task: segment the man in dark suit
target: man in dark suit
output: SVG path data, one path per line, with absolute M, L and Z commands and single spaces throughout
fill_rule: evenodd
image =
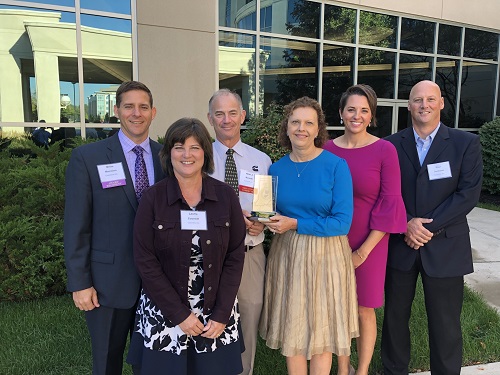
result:
M 440 88 L 432 81 L 423 81 L 416 84 L 410 92 L 408 107 L 412 120 L 412 126 L 386 138 L 397 148 L 401 168 L 402 194 L 406 207 L 408 224 L 406 234 L 391 235 L 385 290 L 385 313 L 382 334 L 382 357 L 385 374 L 407 374 L 410 357 L 410 334 L 408 326 L 417 278 L 421 274 L 428 320 L 431 371 L 433 375 L 449 375 L 460 374 L 462 359 L 462 336 L 460 322 L 464 283 L 463 275 L 473 272 L 470 238 L 466 216 L 478 202 L 482 180 L 482 162 L 479 136 L 447 127 L 440 122 L 440 111 L 445 107 Z
M 121 374 L 124 350 L 128 336 L 133 324 L 136 303 L 139 295 L 140 281 L 133 262 L 132 239 L 134 218 L 142 190 L 163 177 L 158 155 L 162 146 L 148 137 L 149 127 L 156 114 L 150 90 L 141 82 L 131 81 L 122 84 L 117 91 L 114 112 L 120 119 L 121 128 L 117 134 L 104 140 L 78 147 L 73 151 L 66 172 L 66 197 L 64 231 L 65 256 L 68 279 L 67 290 L 72 292 L 75 306 L 84 312 L 92 342 L 93 374 Z

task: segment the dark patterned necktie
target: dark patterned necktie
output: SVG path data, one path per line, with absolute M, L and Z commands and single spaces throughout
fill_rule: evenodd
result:
M 149 181 L 146 167 L 143 155 L 144 150 L 141 146 L 137 145 L 131 150 L 136 154 L 135 169 L 135 190 L 137 199 L 140 200 L 141 197 L 144 190 L 149 187 Z
M 224 181 L 234 189 L 237 195 L 239 195 L 238 180 L 238 176 L 235 161 L 233 156 L 234 150 L 232 149 L 228 149 L 226 153 L 227 156 L 225 166 L 225 176 Z

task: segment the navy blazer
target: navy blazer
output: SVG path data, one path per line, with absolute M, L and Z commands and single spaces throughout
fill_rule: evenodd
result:
M 394 234 L 390 236 L 388 263 L 390 267 L 405 271 L 409 270 L 415 262 L 417 251 L 420 251 L 421 259 L 424 270 L 430 277 L 449 277 L 460 276 L 473 272 L 473 267 L 469 231 L 466 215 L 476 206 L 481 190 L 483 168 L 479 136 L 467 132 L 446 127 L 442 122 L 421 167 L 419 162 L 414 134 L 412 126 L 386 138 L 397 148 L 400 165 L 402 194 L 406 209 L 408 221 L 415 217 L 432 218 L 434 221 L 424 226 L 435 234 L 430 241 L 418 250 L 414 250 L 404 243 L 404 234 Z M 427 165 L 441 162 L 449 162 L 452 176 L 448 178 L 430 180 Z
M 64 231 L 64 246 L 67 275 L 67 290 L 71 292 L 86 289 L 93 286 L 97 291 L 99 303 L 104 306 L 123 309 L 131 308 L 136 302 L 139 294 L 140 282 L 133 260 L 133 225 L 138 203 L 124 153 L 117 134 L 104 140 L 80 146 L 73 150 L 66 172 Z M 108 164 L 122 162 L 126 178 L 126 185 L 106 189 L 102 187 L 96 165 Z M 158 155 L 162 145 L 150 140 L 154 166 L 155 182 L 164 177 Z

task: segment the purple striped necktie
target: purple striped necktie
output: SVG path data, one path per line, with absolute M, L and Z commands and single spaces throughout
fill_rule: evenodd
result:
M 131 150 L 136 154 L 135 169 L 135 190 L 138 201 L 142 196 L 143 191 L 149 187 L 149 181 L 146 167 L 143 155 L 144 150 L 141 146 L 137 145 Z

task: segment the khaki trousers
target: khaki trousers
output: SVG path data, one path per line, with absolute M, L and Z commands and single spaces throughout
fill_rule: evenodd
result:
M 243 375 L 251 375 L 253 372 L 257 341 L 258 328 L 263 302 L 266 259 L 262 244 L 260 244 L 246 251 L 241 283 L 237 296 L 238 296 L 239 309 L 241 321 L 241 325 L 245 347 L 245 352 L 242 353 Z

